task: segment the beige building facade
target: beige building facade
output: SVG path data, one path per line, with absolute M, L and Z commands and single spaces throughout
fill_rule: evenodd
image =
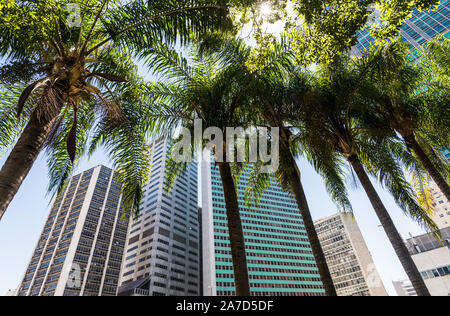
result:
M 406 243 L 410 253 L 418 269 L 425 281 L 425 283 L 432 296 L 450 296 L 450 227 L 448 227 L 440 230 L 445 244 L 443 245 L 431 234 L 426 234 L 408 239 Z
M 17 296 L 116 296 L 121 265 L 128 225 L 128 216 L 124 216 L 122 209 L 121 187 L 118 176 L 115 171 L 103 166 L 97 166 L 71 178 L 65 190 L 58 195 L 55 200 L 17 292 Z
M 445 227 L 450 227 L 450 203 L 442 192 L 434 182 L 431 188 L 434 201 L 433 202 L 434 210 L 433 219 L 439 228 L 440 229 L 447 228 Z
M 352 214 L 344 213 L 340 213 L 330 217 L 316 221 L 315 225 L 336 289 L 339 296 L 388 296 L 380 276 L 358 226 Z

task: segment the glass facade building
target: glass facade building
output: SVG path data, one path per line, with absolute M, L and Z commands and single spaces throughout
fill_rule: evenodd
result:
M 127 216 L 122 216 L 121 201 L 121 187 L 113 170 L 103 166 L 99 166 L 71 178 L 65 190 L 57 196 L 47 220 L 18 291 L 18 296 L 113 296 L 117 295 L 117 289 L 128 224 Z
M 197 164 L 193 163 L 188 165 L 184 173 L 179 175 L 169 195 L 164 188 L 166 172 L 166 163 L 168 151 L 170 146 L 167 140 L 161 139 L 153 142 L 151 146 L 152 166 L 150 172 L 150 180 L 145 186 L 140 216 L 130 221 L 129 232 L 125 252 L 119 292 L 119 296 L 200 296 L 200 290 L 200 244 L 199 240 L 200 236 L 198 204 L 198 185 Z
M 415 9 L 411 18 L 403 23 L 400 34 L 402 40 L 407 42 L 414 47 L 418 48 L 438 35 L 442 35 L 446 37 L 450 37 L 450 10 L 450 0 L 442 0 L 436 10 L 429 10 L 420 12 Z M 370 47 L 373 41 L 373 39 L 370 34 L 370 29 L 367 28 L 357 33 L 358 42 L 352 49 L 352 55 L 359 56 L 361 52 Z
M 249 174 L 244 173 L 240 180 L 239 189 L 239 198 L 246 248 L 251 290 L 251 296 L 324 296 L 324 291 L 301 216 L 294 199 L 288 194 L 282 191 L 273 178 L 270 188 L 264 193 L 259 206 L 254 208 L 250 211 L 245 206 L 243 197 Z M 234 279 L 223 189 L 218 169 L 208 163 L 202 163 L 202 210 L 203 266 L 203 290 L 205 296 L 227 296 L 235 294 Z

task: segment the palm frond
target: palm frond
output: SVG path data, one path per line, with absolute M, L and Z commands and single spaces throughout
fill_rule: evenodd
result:
M 123 186 L 123 199 L 124 209 L 133 210 L 135 215 L 139 214 L 139 208 L 143 193 L 143 186 L 148 181 L 149 173 L 151 166 L 151 157 L 147 140 L 150 136 L 154 136 L 158 135 L 154 120 L 148 115 L 151 111 L 151 104 L 146 103 L 143 99 L 144 94 L 142 89 L 143 83 L 139 84 L 135 82 L 126 85 L 120 95 L 116 96 L 119 98 L 124 117 L 118 124 L 112 125 L 105 120 L 98 122 L 93 132 L 89 148 L 89 154 L 93 154 L 98 148 L 102 147 L 106 152 L 110 158 L 118 172 L 118 177 Z
M 367 141 L 361 146 L 363 149 L 360 154 L 361 161 L 367 168 L 368 172 L 377 178 L 390 192 L 399 206 L 405 213 L 424 227 L 435 234 L 439 238 L 441 239 L 439 229 L 430 216 L 428 210 L 424 210 L 419 204 L 416 196 L 410 184 L 405 178 L 403 171 L 396 161 L 393 159 L 389 149 L 380 142 L 374 143 Z
M 78 113 L 72 108 L 62 115 L 61 123 L 54 128 L 58 130 L 53 131 L 53 136 L 49 138 L 46 145 L 47 163 L 49 174 L 49 184 L 47 192 L 53 196 L 59 194 L 64 188 L 77 165 L 86 152 L 86 144 L 88 143 L 89 133 L 95 118 L 92 109 L 93 105 L 86 103 L 80 103 L 78 109 Z M 72 128 L 72 123 L 76 114 L 77 114 L 77 132 L 74 139 L 75 145 L 75 151 L 73 154 L 73 159 L 69 156 L 67 142 L 68 136 Z
M 19 119 L 16 114 L 17 101 L 22 92 L 23 87 L 19 86 L 0 86 L 0 153 L 3 154 L 8 148 L 14 144 L 21 132 L 27 122 L 27 117 L 31 112 L 36 100 L 32 98 L 28 100 L 25 105 L 23 111 L 26 115 L 24 115 Z
M 155 39 L 171 44 L 175 44 L 178 40 L 183 44 L 209 30 L 214 30 L 214 28 L 225 28 L 229 26 L 228 9 L 226 5 L 223 1 L 215 0 L 169 0 L 162 2 L 150 2 L 143 0 L 137 0 L 124 4 L 119 4 L 115 8 L 108 11 L 102 18 L 102 22 L 107 31 L 108 39 L 100 42 L 89 50 L 92 51 L 111 40 L 113 40 L 129 47 L 136 52 L 151 47 L 156 43 Z
M 262 173 L 261 171 L 262 163 L 260 162 L 247 166 L 246 170 L 249 171 L 248 179 L 245 183 L 244 202 L 250 213 L 253 207 L 259 207 L 260 201 L 266 191 L 270 188 L 273 175 L 269 175 L 268 173 Z
M 421 207 L 424 210 L 431 216 L 435 215 L 435 210 L 433 205 L 435 202 L 433 194 L 431 189 L 429 180 L 427 175 L 412 173 L 411 176 L 411 184 L 414 192 L 417 197 L 418 203 Z
M 174 154 L 180 154 L 175 152 L 175 146 L 173 145 L 168 149 L 168 154 L 166 160 L 166 166 L 165 170 L 166 170 L 164 186 L 165 191 L 170 194 L 176 181 L 180 175 L 184 174 L 188 166 L 188 162 L 186 161 L 179 162 L 174 159 Z M 192 148 L 190 154 L 189 152 L 190 157 L 186 157 L 192 159 L 193 155 Z M 175 139 L 173 143 L 177 143 Z

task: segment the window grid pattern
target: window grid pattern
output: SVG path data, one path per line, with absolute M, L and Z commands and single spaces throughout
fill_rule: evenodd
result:
M 337 215 L 316 223 L 316 230 L 335 286 L 338 296 L 370 296 L 370 291 L 364 276 L 356 253 L 342 219 L 341 214 Z
M 119 295 L 150 296 L 200 296 L 200 247 L 199 243 L 200 235 L 200 228 L 198 216 L 198 185 L 197 164 L 189 164 L 184 172 L 179 174 L 169 194 L 164 188 L 166 169 L 166 160 L 170 144 L 166 139 L 155 140 L 151 147 L 152 163 L 149 182 L 145 186 L 143 199 L 141 203 L 141 213 L 138 218 L 131 220 L 120 284 Z
M 419 12 L 415 8 L 411 18 L 403 23 L 400 34 L 402 40 L 408 42 L 413 47 L 418 47 L 423 45 L 430 40 L 439 35 L 442 35 L 448 38 L 450 37 L 450 10 L 450 0 L 441 0 L 439 7 L 435 10 L 431 10 Z M 358 42 L 352 50 L 353 54 L 358 55 L 363 51 L 370 48 L 374 40 L 370 34 L 370 29 L 367 28 L 357 33 Z
M 79 265 L 81 274 L 76 276 L 77 282 L 62 284 L 63 295 L 71 296 L 86 295 L 116 295 L 122 257 L 128 225 L 128 216 L 123 217 L 120 201 L 121 197 L 121 187 L 112 170 L 102 166 L 98 166 L 72 178 L 67 187 L 56 199 L 51 210 L 46 223 L 20 287 L 18 295 L 23 296 L 54 296 L 58 286 L 64 281 L 62 277 L 63 267 Z M 82 209 L 89 202 L 89 208 L 84 218 L 80 217 Z M 77 236 L 75 232 L 81 220 L 83 221 L 81 235 Z M 73 262 L 67 263 L 69 251 L 72 247 Z M 93 194 L 88 192 L 94 186 Z M 98 177 L 93 175 L 98 171 Z
M 258 206 L 254 205 L 251 210 L 245 207 L 244 196 L 245 188 L 248 182 L 249 172 L 243 172 L 238 188 L 241 218 L 244 232 L 251 291 L 251 296 L 324 296 L 324 291 L 300 213 L 294 199 L 282 190 L 272 176 L 270 188 L 263 194 Z M 225 202 L 219 171 L 217 167 L 211 165 L 213 215 L 217 295 L 222 296 L 235 295 L 234 277 L 230 244 L 228 236 Z

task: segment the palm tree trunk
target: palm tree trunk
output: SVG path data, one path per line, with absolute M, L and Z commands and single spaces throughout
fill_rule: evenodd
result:
M 324 253 L 319 240 L 309 208 L 306 196 L 302 185 L 298 168 L 294 160 L 295 167 L 289 176 L 289 182 L 297 202 L 305 227 L 312 250 L 319 272 L 321 280 L 323 284 L 327 296 L 337 296 L 336 290 L 328 267 Z
M 414 152 L 417 156 L 423 166 L 446 197 L 449 202 L 450 200 L 450 187 L 444 178 L 436 168 L 429 158 L 420 145 L 417 141 L 414 135 L 410 135 L 412 136 L 404 137 L 406 143 Z
M 227 162 L 218 163 L 223 186 L 226 205 L 226 209 L 231 250 L 234 271 L 234 275 L 236 291 L 236 296 L 250 296 L 250 289 L 246 256 L 245 243 L 239 209 L 238 199 L 235 185 L 230 166 Z
M 388 212 L 371 182 L 369 177 L 357 156 L 353 156 L 348 159 L 363 186 L 380 221 L 400 261 L 414 288 L 419 296 L 430 296 L 429 290 L 427 288 L 424 281 L 415 264 L 402 238 L 396 228 Z
M 28 123 L 0 171 L 0 221 L 6 210 L 16 194 L 25 178 L 28 174 L 35 161 L 43 147 L 48 136 L 55 121 L 56 117 L 48 118 L 44 118 L 38 115 L 36 110 L 32 114 Z

